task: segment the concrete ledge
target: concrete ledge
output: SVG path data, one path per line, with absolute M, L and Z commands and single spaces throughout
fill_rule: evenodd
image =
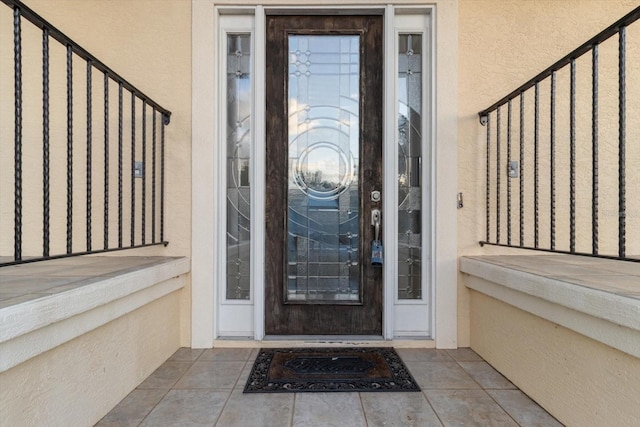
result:
M 613 286 L 611 276 L 616 276 L 616 283 L 630 283 L 640 288 L 640 265 L 615 261 L 618 267 L 609 260 L 588 259 L 588 265 L 580 263 L 580 257 L 575 261 L 564 257 L 542 256 L 513 257 L 507 256 L 465 257 L 460 259 L 460 270 L 471 276 L 467 280 L 467 287 L 562 326 L 631 355 L 640 358 L 640 299 L 635 289 Z M 579 285 L 582 275 L 589 277 L 590 286 Z
M 189 271 L 191 262 L 186 258 L 160 258 L 138 268 L 133 267 L 120 274 L 116 273 L 93 277 L 89 282 L 78 287 L 5 307 L 0 309 L 0 373 L 56 347 L 83 335 L 156 300 L 184 287 L 186 279 L 183 275 Z

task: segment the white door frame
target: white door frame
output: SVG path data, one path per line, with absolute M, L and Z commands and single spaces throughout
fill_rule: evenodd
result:
M 225 249 L 218 246 L 223 239 L 217 238 L 224 205 L 220 206 L 220 176 L 216 175 L 217 157 L 215 120 L 216 114 L 216 84 L 212 76 L 217 76 L 216 61 L 217 6 L 222 3 L 211 0 L 192 0 L 192 224 L 191 345 L 195 348 L 210 348 L 217 337 L 218 321 L 216 310 L 219 296 L 215 284 L 218 280 L 214 267 L 218 254 Z M 442 0 L 429 7 L 434 28 L 434 86 L 431 95 L 435 97 L 433 116 L 432 137 L 434 148 L 432 154 L 431 199 L 431 279 L 433 284 L 432 335 L 437 348 L 455 348 L 457 344 L 457 236 L 455 199 L 457 184 L 457 0 Z M 254 339 L 258 341 L 264 339 L 264 276 L 256 273 L 264 270 L 264 249 L 252 252 Z M 383 331 L 385 339 L 393 339 L 393 305 L 395 298 L 395 287 L 385 286 Z M 255 13 L 255 34 L 264 34 L 265 6 L 257 5 L 253 7 L 224 8 L 231 13 Z M 264 183 L 256 180 L 253 188 L 255 208 L 264 212 Z M 263 216 L 252 217 L 252 240 L 264 242 Z M 255 78 L 256 105 L 264 107 L 264 74 L 263 79 Z M 264 112 L 257 111 L 253 126 L 256 135 L 264 135 Z M 376 9 L 385 11 L 385 26 L 393 25 L 394 7 L 381 3 Z M 256 68 L 264 65 L 264 49 L 254 49 Z M 264 153 L 264 138 L 254 138 L 255 154 Z M 264 165 L 254 162 L 255 176 L 264 176 Z M 384 211 L 391 212 L 398 209 L 385 197 Z M 393 81 L 392 68 L 385 66 L 385 81 Z M 384 190 L 387 195 L 396 182 L 387 178 Z M 385 282 L 394 283 L 393 272 L 385 272 Z M 386 39 L 386 51 L 393 51 L 393 40 Z M 396 131 L 386 126 L 385 139 Z M 395 160 L 390 154 L 385 147 L 385 156 Z M 395 235 L 387 234 L 386 239 L 395 239 Z M 396 112 L 384 111 L 387 117 Z M 394 60 L 387 55 L 386 64 Z

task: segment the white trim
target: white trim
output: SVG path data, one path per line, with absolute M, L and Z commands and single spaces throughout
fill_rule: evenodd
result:
M 384 235 L 383 240 L 385 247 L 385 261 L 383 271 L 383 335 L 385 339 L 392 339 L 394 335 L 394 301 L 396 292 L 397 266 L 397 221 L 391 220 L 396 215 L 388 215 L 387 212 L 397 211 L 397 160 L 398 156 L 396 144 L 397 129 L 395 125 L 397 114 L 396 59 L 393 53 L 395 49 L 395 37 L 393 31 L 394 17 L 394 6 L 388 4 L 384 19 L 384 73 L 383 88 L 384 92 L 383 131 L 383 187 L 382 191 L 383 207 Z
M 254 297 L 254 340 L 263 340 L 265 332 L 265 300 L 264 291 L 265 283 L 264 279 L 265 263 L 265 228 L 264 215 L 266 207 L 265 202 L 266 184 L 265 180 L 258 177 L 265 177 L 265 161 L 254 162 L 253 169 L 254 173 L 253 180 L 252 218 L 260 218 L 260 221 L 252 220 L 252 238 L 256 243 L 252 244 L 252 278 Z M 263 71 L 258 74 L 255 70 L 266 70 L 265 49 L 266 42 L 265 13 L 263 6 L 257 6 L 255 13 L 254 32 L 255 46 L 260 46 L 259 50 L 254 48 L 254 112 L 255 121 L 253 125 L 255 130 L 254 135 L 266 135 L 265 126 L 266 114 L 265 83 L 266 75 Z M 253 137 L 254 149 L 253 155 L 254 159 L 266 159 L 266 138 Z
M 217 76 L 213 51 L 215 46 L 215 33 L 217 26 L 212 3 L 208 2 L 193 0 L 192 5 L 192 171 L 191 181 L 192 185 L 191 232 L 192 245 L 191 308 L 191 348 L 211 348 L 217 327 L 214 313 L 217 306 L 217 297 L 214 291 L 214 271 L 212 267 L 216 258 L 217 235 L 215 231 L 215 225 L 218 221 L 215 202 L 217 191 L 214 176 L 215 164 L 214 151 L 216 130 L 214 126 L 215 108 L 215 76 Z
M 433 127 L 435 146 L 432 199 L 434 209 L 433 224 L 432 228 L 435 232 L 432 240 L 434 244 L 433 256 L 434 274 L 433 281 L 435 321 L 433 327 L 437 348 L 457 348 L 457 274 L 457 209 L 456 205 L 457 183 L 457 146 L 458 142 L 457 127 L 458 110 L 457 103 L 458 94 L 457 85 L 458 25 L 458 8 L 457 1 L 441 1 L 433 11 L 432 23 L 434 27 L 435 41 L 434 60 L 436 65 L 435 84 L 432 96 L 436 98 L 435 113 L 436 121 Z

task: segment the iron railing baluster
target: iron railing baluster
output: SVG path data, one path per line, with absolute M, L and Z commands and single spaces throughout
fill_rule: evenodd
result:
M 48 29 L 44 28 L 42 32 L 43 66 L 43 257 L 48 257 L 50 253 L 50 133 L 49 110 L 50 106 L 49 91 L 50 80 L 49 75 L 49 36 Z
M 551 76 L 550 117 L 550 248 L 555 250 L 555 229 L 556 223 L 555 200 L 556 196 L 555 191 L 555 142 L 556 130 L 555 126 L 556 104 L 556 72 L 554 71 Z
M 576 237 L 575 233 L 576 225 L 576 208 L 575 203 L 576 193 L 575 172 L 576 164 L 576 130 L 575 132 L 576 119 L 576 61 L 572 60 L 570 64 L 570 143 L 569 178 L 570 225 L 570 252 L 573 253 L 576 249 Z
M 165 126 L 168 124 L 169 116 L 164 114 L 161 127 L 161 152 L 160 183 L 160 242 L 165 243 L 164 236 L 164 217 L 165 195 Z
M 152 125 L 153 123 L 152 142 L 152 243 L 156 243 L 156 178 L 156 143 L 157 121 L 156 119 L 157 113 L 155 108 L 153 108 Z
M 104 216 L 104 239 L 103 248 L 106 250 L 109 246 L 109 165 L 109 78 L 107 73 L 105 71 L 104 76 L 104 156 Z
M 21 18 L 20 9 L 16 6 L 13 14 L 14 48 L 14 259 L 18 260 L 22 260 L 22 121 L 23 117 L 22 100 L 22 41 Z
M 524 174 L 525 170 L 524 145 L 524 137 L 525 129 L 524 125 L 525 119 L 525 96 L 524 92 L 520 92 L 520 120 L 519 127 L 520 125 L 519 146 L 520 175 L 519 186 L 519 246 L 524 246 L 524 192 L 525 178 Z
M 72 57 L 73 53 L 70 45 L 67 45 L 67 54 L 66 58 L 67 62 L 67 215 L 66 246 L 67 255 L 72 253 L 73 209 L 73 80 Z
M 511 246 L 511 230 L 512 226 L 511 209 L 511 178 L 507 175 L 507 244 Z M 508 101 L 507 124 L 507 165 L 511 160 L 511 139 L 512 117 L 512 101 L 510 100 Z
M 146 174 L 146 166 L 147 168 L 146 159 L 146 103 L 143 99 L 142 110 L 142 155 L 141 159 L 143 167 L 141 197 L 141 239 L 143 246 L 146 242 Z
M 599 160 L 598 135 L 598 115 L 599 111 L 598 96 L 598 51 L 599 45 L 594 45 L 592 52 L 592 254 L 597 255 L 599 250 L 598 245 L 598 224 L 599 216 L 598 209 L 599 187 L 598 164 Z
M 87 100 L 86 98 L 87 132 L 86 159 L 86 247 L 87 252 L 90 252 L 92 247 L 92 66 L 91 61 L 87 61 Z
M 118 102 L 118 248 L 123 248 L 123 84 L 119 81 Z
M 135 158 L 136 142 L 135 137 L 136 137 L 135 108 L 135 102 L 136 98 L 135 93 L 131 92 L 131 170 L 130 174 L 131 182 L 131 206 L 130 229 L 130 239 L 131 241 L 130 246 L 135 246 L 135 224 L 136 220 L 135 213 L 135 199 L 136 195 L 135 186 Z
M 534 131 L 534 247 L 539 248 L 539 105 L 540 101 L 539 92 L 539 84 L 537 81 L 535 84 Z
M 491 126 L 490 115 L 486 115 L 486 120 L 486 183 L 486 239 L 489 243 L 490 239 L 490 181 L 490 169 L 491 147 Z
M 501 194 L 501 128 L 501 111 L 499 106 L 496 111 L 496 181 L 497 190 L 496 195 L 496 242 L 500 244 L 501 218 L 501 202 L 500 198 Z
M 625 169 L 626 159 L 626 65 L 626 27 L 622 26 L 619 31 L 619 42 L 618 47 L 619 61 L 619 68 L 618 72 L 619 80 L 619 137 L 618 170 L 618 194 L 618 219 L 618 256 L 624 259 L 626 250 L 626 173 Z

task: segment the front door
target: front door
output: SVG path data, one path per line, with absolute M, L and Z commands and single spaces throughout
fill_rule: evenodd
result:
M 383 45 L 382 16 L 267 16 L 266 55 L 266 182 L 265 333 L 273 335 L 382 335 L 382 268 L 372 263 L 372 245 L 376 232 L 372 222 L 372 212 L 383 205 L 376 192 L 382 190 L 382 111 Z

